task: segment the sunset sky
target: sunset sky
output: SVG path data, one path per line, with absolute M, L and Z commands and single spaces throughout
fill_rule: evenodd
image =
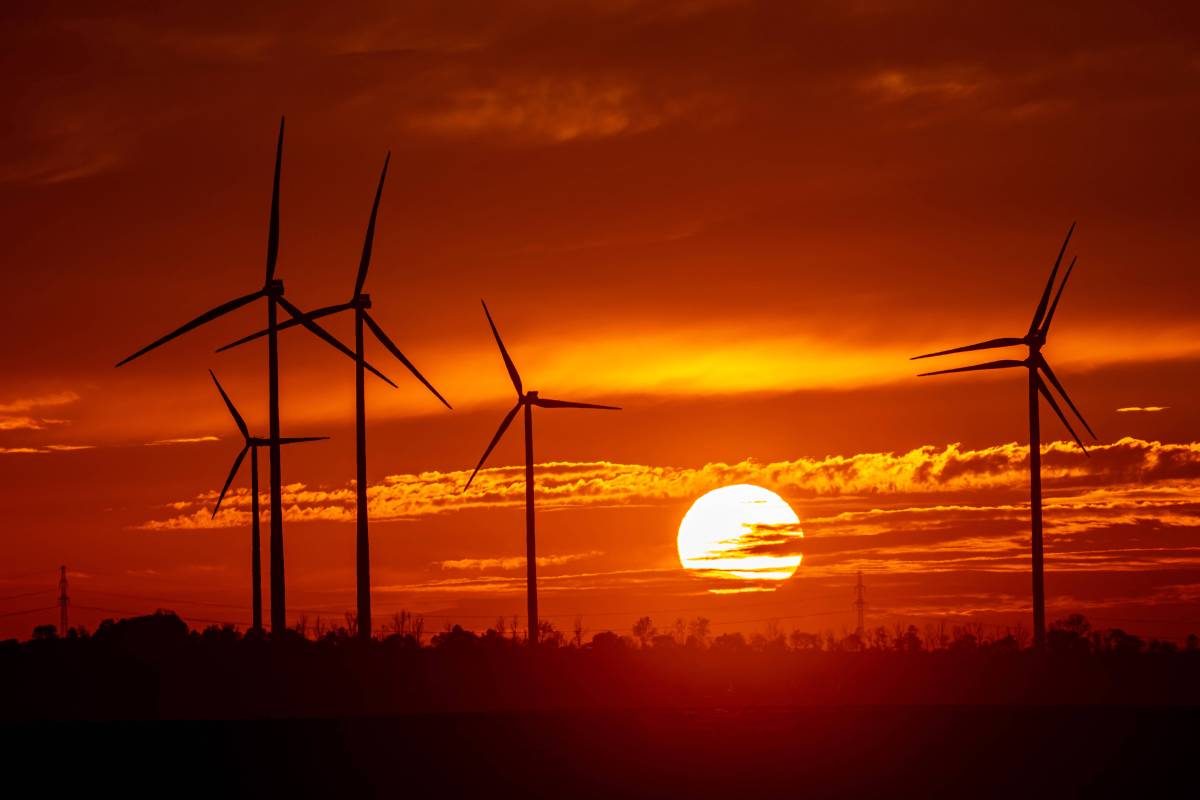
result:
M 369 281 L 374 317 L 455 407 L 448 412 L 379 347 L 369 355 L 401 388 L 367 384 L 375 623 L 404 608 L 477 628 L 524 611 L 523 451 L 516 427 L 466 495 L 459 491 L 514 397 L 478 300 L 485 298 L 528 387 L 552 396 L 624 406 L 622 413 L 536 412 L 542 613 L 565 628 L 581 615 L 588 631 L 706 615 L 721 630 L 853 628 L 856 571 L 866 576 L 869 624 L 1030 624 L 1025 382 L 1017 371 L 918 379 L 910 355 L 1024 332 L 1068 225 L 1079 222 L 1068 253 L 1079 258 L 1045 353 L 1099 436 L 1090 460 L 1064 441 L 1046 446 L 1048 619 L 1079 610 L 1100 623 L 1172 638 L 1200 628 L 1200 321 L 1196 314 L 1200 204 L 1200 13 L 1184 4 L 1058 3 L 1025 11 L 962 3 L 620 3 L 388 3 L 116 12 L 81 4 L 6 4 L 0 68 L 7 77 L 0 145 L 0 216 L 7 287 L 0 305 L 0 637 L 25 636 L 55 602 L 58 564 L 70 570 L 74 623 L 171 607 L 192 622 L 249 622 L 248 475 L 214 522 L 210 507 L 242 442 L 206 372 L 213 368 L 256 433 L 267 435 L 265 345 L 216 354 L 214 348 L 264 325 L 262 307 L 248 307 L 121 368 L 112 364 L 204 310 L 261 286 L 276 127 L 286 113 L 279 271 L 290 299 L 306 309 L 349 299 L 378 170 L 392 151 Z M 354 606 L 353 365 L 301 330 L 281 336 L 283 433 L 333 438 L 284 450 L 289 617 L 339 617 Z M 746 554 L 804 555 L 798 572 L 771 592 L 728 592 L 731 582 L 688 575 L 675 554 L 678 523 L 705 491 L 738 482 L 770 488 L 793 506 L 805 538 L 762 535 Z M 1044 439 L 1068 439 L 1047 409 Z M 352 343 L 350 319 L 335 319 L 328 328 Z

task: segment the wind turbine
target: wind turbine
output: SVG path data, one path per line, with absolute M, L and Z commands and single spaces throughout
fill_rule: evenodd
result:
M 1066 284 L 1077 261 L 1072 259 L 1050 304 L 1050 296 L 1066 249 L 1075 227 L 1072 222 L 1025 336 L 997 338 L 969 345 L 917 356 L 913 360 L 964 352 L 1022 345 L 1028 347 L 1028 357 L 1022 360 L 1003 359 L 970 366 L 924 373 L 920 377 L 942 374 L 1021 367 L 1028 369 L 1029 453 L 1031 491 L 1033 608 L 1035 645 L 1041 649 L 1045 640 L 1045 612 L 1043 554 L 1043 537 L 1040 445 L 1039 394 L 1044 397 L 1086 456 L 1087 451 L 1047 385 L 1046 379 L 1062 397 L 1094 440 L 1095 434 L 1054 373 L 1042 352 L 1054 316 Z
M 536 576 L 535 517 L 534 480 L 533 427 L 532 407 L 536 406 L 549 409 L 564 408 L 611 410 L 622 410 L 618 407 L 558 400 L 540 397 L 538 391 L 525 391 L 519 374 L 503 343 L 485 302 L 481 301 L 490 326 L 509 375 L 517 394 L 517 403 L 504 418 L 464 488 L 465 492 L 519 411 L 524 408 L 526 513 L 527 597 L 530 642 L 536 645 L 539 635 Z
M 235 298 L 204 313 L 117 363 L 119 367 L 194 329 L 262 298 L 267 300 L 269 402 L 270 519 L 271 601 L 271 632 L 277 634 L 286 629 L 286 614 L 282 520 L 278 351 L 276 330 L 279 305 L 294 318 L 303 317 L 303 312 L 285 298 L 283 281 L 274 277 L 279 245 L 279 204 L 281 164 L 285 119 L 281 118 L 275 163 L 267 249 L 265 281 L 263 287 L 249 294 Z M 306 319 L 300 323 L 349 357 L 354 358 L 354 353 L 314 322 Z M 386 381 L 386 377 L 372 367 L 367 367 Z
M 215 384 L 244 440 L 244 446 L 236 457 L 213 510 L 212 519 L 216 516 L 223 500 L 248 451 L 251 457 L 251 520 L 252 544 L 251 561 L 253 630 L 262 631 L 261 566 L 258 448 L 270 444 L 268 439 L 251 436 L 246 423 L 215 375 L 210 368 L 209 372 Z M 281 445 L 324 440 L 329 437 L 295 437 L 279 439 Z
M 351 299 L 345 303 L 315 309 L 304 316 L 286 321 L 275 329 L 281 331 L 312 320 L 350 310 L 355 311 L 356 419 L 357 505 L 356 509 L 357 529 L 356 547 L 358 630 L 360 638 L 370 638 L 372 633 L 371 614 L 369 541 L 368 531 L 364 368 L 368 367 L 364 353 L 364 325 L 431 392 L 447 407 L 452 407 L 404 355 L 367 311 L 372 307 L 370 295 L 363 292 L 372 253 L 377 214 L 390 158 L 390 152 L 386 157 L 370 214 L 359 267 Z M 219 348 L 218 352 L 243 344 L 269 334 L 266 329 Z

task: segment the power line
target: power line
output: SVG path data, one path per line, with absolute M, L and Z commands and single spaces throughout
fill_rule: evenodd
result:
M 50 570 L 43 569 L 19 574 L 0 575 L 0 580 L 7 581 L 14 581 L 32 577 L 46 577 L 51 574 L 59 571 L 56 569 Z
M 13 611 L 0 614 L 0 617 L 9 617 L 57 609 L 59 605 L 55 605 L 32 609 L 28 609 L 17 611 Z
M 0 601 L 4 601 L 38 595 L 53 592 L 55 589 L 43 589 L 35 591 L 1 597 L 0 596 Z

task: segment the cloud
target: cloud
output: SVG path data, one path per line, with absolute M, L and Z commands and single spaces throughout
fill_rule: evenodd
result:
M 1143 407 L 1133 406 L 1128 407 L 1123 407 L 1116 409 L 1119 413 L 1142 412 L 1154 413 L 1168 410 L 1169 407 L 1163 406 L 1147 406 Z
M 975 93 L 981 87 L 981 79 L 974 71 L 965 69 L 907 70 L 893 68 L 879 71 L 860 81 L 859 86 L 861 91 L 879 96 L 887 101 L 902 101 L 917 97 L 934 97 L 944 100 L 955 100 L 965 98 Z
M 43 430 L 46 426 L 68 424 L 67 420 L 40 417 L 26 413 L 43 408 L 64 406 L 77 402 L 80 396 L 69 391 L 55 393 L 17 398 L 0 404 L 0 431 L 19 430 Z
M 44 426 L 41 421 L 31 417 L 22 417 L 0 416 L 0 431 L 15 430 L 42 430 Z
M 12 448 L 0 447 L 0 454 L 42 454 L 58 452 L 67 452 L 94 449 L 95 445 L 57 444 L 32 447 L 18 447 Z
M 576 140 L 597 139 L 643 132 L 659 127 L 692 110 L 699 101 L 676 98 L 651 98 L 637 85 L 626 80 L 571 77 L 541 77 L 525 79 L 509 79 L 494 86 L 462 89 L 452 94 L 443 107 L 411 115 L 407 122 L 415 129 L 448 136 L 505 135 L 517 140 L 542 143 L 564 143 Z
M 204 435 L 206 436 L 175 438 L 156 440 L 146 443 L 146 446 L 158 446 L 180 444 L 201 443 L 219 441 L 218 437 L 211 435 Z
M 525 568 L 527 559 L 523 556 L 514 556 L 499 558 L 467 558 L 441 561 L 436 563 L 444 570 L 450 569 L 457 570 L 480 570 L 491 569 L 512 570 Z M 579 560 L 591 558 L 603 555 L 602 551 L 593 551 L 579 553 L 537 557 L 536 562 L 539 567 L 555 566 Z
M 794 502 L 803 499 L 813 514 L 829 503 L 840 508 L 902 502 L 915 495 L 929 498 L 926 503 L 934 506 L 955 495 L 961 499 L 998 491 L 1018 503 L 1024 500 L 1028 466 L 1026 447 L 1015 442 L 971 451 L 956 444 L 939 447 L 929 445 L 901 453 L 871 453 L 766 463 L 749 460 L 731 464 L 717 462 L 694 468 L 599 462 L 550 462 L 538 465 L 537 500 L 541 508 L 653 505 L 693 499 L 712 489 L 737 482 L 768 486 Z M 1170 444 L 1127 438 L 1091 449 L 1091 459 L 1081 459 L 1074 444 L 1059 441 L 1043 446 L 1043 486 L 1052 503 L 1056 492 L 1122 487 L 1141 493 L 1148 483 L 1163 491 L 1180 482 L 1188 485 L 1200 479 L 1200 443 Z M 523 467 L 510 466 L 482 469 L 468 493 L 461 490 L 469 474 L 467 470 L 393 475 L 367 488 L 369 509 L 373 519 L 404 519 L 468 509 L 521 506 L 524 502 Z M 355 494 L 350 486 L 335 489 L 311 488 L 299 483 L 283 487 L 284 504 L 297 519 L 353 519 Z M 170 520 L 144 524 L 148 529 L 214 527 L 212 523 L 194 524 L 186 514 Z M 229 509 L 250 507 L 249 493 L 241 489 L 226 499 Z M 179 510 L 215 500 L 215 491 L 179 502 Z

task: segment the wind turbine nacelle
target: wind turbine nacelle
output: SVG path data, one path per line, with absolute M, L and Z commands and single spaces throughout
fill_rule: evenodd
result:
M 284 284 L 282 279 L 271 279 L 265 288 L 265 291 L 268 296 L 276 297 L 280 297 L 284 295 Z
M 356 296 L 351 303 L 352 307 L 359 309 L 368 309 L 372 307 L 371 295 L 363 293 Z

